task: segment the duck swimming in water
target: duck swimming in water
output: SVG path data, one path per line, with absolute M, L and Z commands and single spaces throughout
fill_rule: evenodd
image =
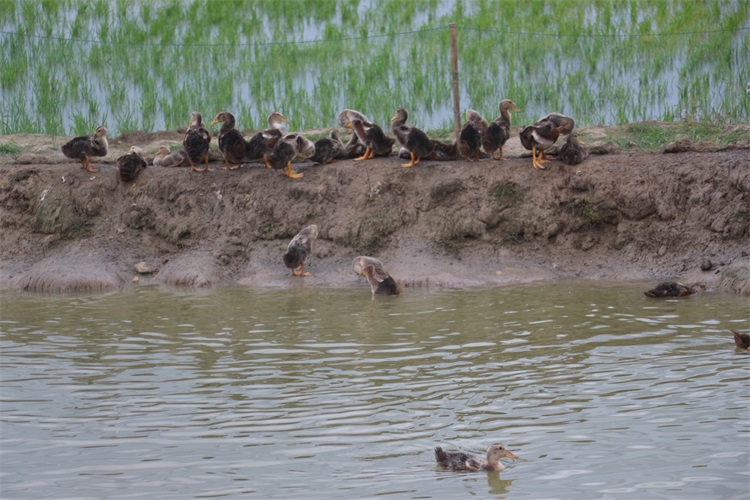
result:
M 679 297 L 692 295 L 705 290 L 705 286 L 696 282 L 690 286 L 675 282 L 662 282 L 652 289 L 643 293 L 648 297 L 656 298 L 673 297 Z
M 446 452 L 439 446 L 435 447 L 435 458 L 438 464 L 445 468 L 458 471 L 501 471 L 506 467 L 498 460 L 501 458 L 506 458 L 517 459 L 517 456 L 505 448 L 505 446 L 499 443 L 495 443 L 488 448 L 486 456 L 486 461 L 469 454 L 461 452 Z
M 742 349 L 750 351 L 750 335 L 743 333 L 738 332 L 734 330 L 731 330 L 733 334 L 736 347 Z

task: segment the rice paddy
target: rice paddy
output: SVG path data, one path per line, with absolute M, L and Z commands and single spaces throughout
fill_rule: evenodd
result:
M 500 99 L 511 97 L 523 112 L 514 117 L 514 124 L 530 123 L 548 112 L 559 111 L 575 117 L 579 125 L 622 124 L 650 120 L 719 123 L 747 123 L 750 116 L 750 95 L 745 91 L 750 77 L 750 2 L 738 0 L 695 1 L 691 0 L 559 1 L 363 0 L 282 0 L 276 1 L 182 0 L 135 1 L 81 0 L 1 0 L 0 5 L 0 134 L 29 133 L 72 135 L 90 134 L 97 125 L 106 124 L 113 136 L 129 131 L 174 129 L 186 125 L 192 109 L 211 116 L 224 109 L 234 112 L 240 129 L 261 129 L 270 110 L 283 111 L 296 131 L 335 126 L 335 115 L 343 108 L 356 108 L 385 125 L 398 105 L 412 112 L 410 122 L 431 131 L 452 129 L 452 108 L 449 23 L 457 23 L 461 104 L 494 119 Z

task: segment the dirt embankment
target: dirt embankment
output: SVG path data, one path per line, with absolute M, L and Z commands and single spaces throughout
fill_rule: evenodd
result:
M 204 286 L 226 282 L 259 286 L 346 285 L 357 281 L 351 271 L 351 258 L 364 254 L 380 257 L 395 276 L 409 286 L 463 286 L 543 279 L 574 278 L 600 279 L 697 280 L 750 294 L 750 150 L 737 149 L 724 151 L 589 156 L 584 163 L 573 168 L 552 160 L 545 171 L 532 170 L 530 158 L 512 157 L 503 162 L 425 162 L 407 170 L 396 157 L 359 162 L 341 161 L 326 166 L 300 165 L 305 178 L 295 181 L 255 164 L 227 173 L 216 162 L 212 173 L 194 173 L 188 169 L 149 167 L 132 183 L 121 183 L 112 164 L 96 163 L 101 172 L 90 175 L 74 163 L 44 164 L 44 156 L 28 165 L 10 161 L 0 166 L 1 255 L 0 287 L 44 291 L 93 291 L 148 284 Z M 306 268 L 316 276 L 293 279 L 280 260 L 287 243 L 302 227 L 316 222 L 321 234 Z

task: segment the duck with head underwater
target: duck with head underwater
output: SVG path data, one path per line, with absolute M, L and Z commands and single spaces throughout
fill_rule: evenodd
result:
M 90 166 L 90 157 L 101 157 L 106 156 L 108 152 L 107 130 L 103 125 L 96 128 L 94 135 L 88 136 L 81 136 L 73 138 L 61 147 L 63 154 L 69 158 L 81 160 L 81 168 L 89 172 L 94 173 L 98 172 L 98 170 Z

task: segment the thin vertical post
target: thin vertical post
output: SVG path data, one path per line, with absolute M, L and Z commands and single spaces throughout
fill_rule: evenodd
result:
M 460 130 L 460 107 L 459 84 L 458 61 L 457 38 L 457 32 L 456 23 L 450 23 L 451 57 L 452 79 L 453 104 L 454 112 L 454 128 L 456 133 L 458 134 Z

